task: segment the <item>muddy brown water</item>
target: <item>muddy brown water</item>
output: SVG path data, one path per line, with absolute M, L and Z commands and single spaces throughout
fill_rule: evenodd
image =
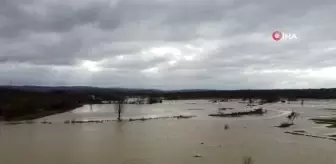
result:
M 116 115 L 112 105 L 103 105 L 85 106 L 70 112 L 49 116 L 35 121 L 49 121 L 53 124 L 42 124 L 0 125 L 0 164 L 128 164 L 221 164 L 225 163 L 234 164 L 241 164 L 244 156 L 251 156 L 255 164 L 282 164 L 286 163 L 319 164 L 336 164 L 336 141 L 287 134 L 283 132 L 290 130 L 302 130 L 319 135 L 326 135 L 335 133 L 336 129 L 327 128 L 323 125 L 313 123 L 307 118 L 332 115 L 332 111 L 322 109 L 336 106 L 335 101 L 306 101 L 303 107 L 299 101 L 288 104 L 279 103 L 264 105 L 262 106 L 270 111 L 265 116 L 249 116 L 238 118 L 219 118 L 209 117 L 208 114 L 218 111 L 218 107 L 231 107 L 235 110 L 245 110 L 245 104 L 234 102 L 224 102 L 219 105 L 210 103 L 205 100 L 191 100 L 187 101 L 175 101 L 152 105 L 127 105 L 124 114 L 124 118 L 166 116 L 181 114 L 198 116 L 191 119 L 182 119 L 152 120 L 141 122 L 110 122 L 98 124 L 64 124 L 65 120 L 73 119 L 84 120 L 115 119 Z M 284 121 L 288 113 L 293 110 L 300 113 L 300 117 L 295 121 L 295 125 L 289 128 L 281 129 L 274 127 Z M 230 129 L 223 129 L 227 123 Z M 205 109 L 203 110 L 187 110 L 189 109 Z M 202 157 L 195 158 L 195 154 Z

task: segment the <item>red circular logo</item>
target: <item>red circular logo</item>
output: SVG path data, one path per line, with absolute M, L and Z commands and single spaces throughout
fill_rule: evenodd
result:
M 282 38 L 282 33 L 280 31 L 276 31 L 272 33 L 272 36 L 273 40 L 278 41 Z

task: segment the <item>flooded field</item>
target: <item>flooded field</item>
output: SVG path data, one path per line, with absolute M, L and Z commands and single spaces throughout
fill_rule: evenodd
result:
M 336 101 L 306 101 L 302 107 L 300 102 L 265 104 L 263 108 L 268 110 L 266 114 L 261 116 L 248 116 L 233 118 L 221 118 L 208 116 L 209 114 L 218 112 L 218 108 L 230 108 L 234 111 L 241 111 L 248 110 L 245 104 L 238 101 L 223 102 L 219 104 L 213 103 L 206 100 L 190 100 L 186 101 L 166 101 L 162 104 L 146 105 L 125 105 L 124 119 L 134 118 L 185 115 L 195 115 L 196 117 L 189 119 L 163 119 L 134 122 L 118 122 L 114 121 L 102 123 L 76 124 L 65 124 L 64 121 L 73 119 L 78 120 L 116 120 L 114 105 L 101 105 L 85 106 L 69 112 L 50 116 L 36 120 L 34 124 L 6 125 L 3 122 L 0 128 L 0 164 L 106 164 L 220 164 L 239 164 L 243 162 L 243 158 L 250 156 L 255 164 L 282 164 L 287 163 L 300 164 L 336 164 L 336 141 L 325 139 L 294 135 L 284 132 L 289 131 L 299 131 L 320 136 L 328 136 L 336 133 L 336 128 L 327 128 L 325 124 L 316 124 L 309 118 L 331 117 L 336 115 Z M 287 120 L 286 116 L 292 111 L 298 112 L 300 116 L 294 121 L 295 125 L 288 128 L 277 128 L 276 126 Z M 48 121 L 52 124 L 40 124 L 41 121 Z M 225 129 L 225 125 L 229 126 Z

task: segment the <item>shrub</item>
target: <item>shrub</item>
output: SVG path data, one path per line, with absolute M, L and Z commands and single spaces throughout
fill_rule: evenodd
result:
M 253 164 L 253 160 L 252 157 L 248 156 L 247 156 L 243 158 L 243 164 Z

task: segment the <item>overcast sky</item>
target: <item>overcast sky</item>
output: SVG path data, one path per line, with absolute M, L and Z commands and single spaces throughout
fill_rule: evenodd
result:
M 107 87 L 154 88 L 169 89 L 216 89 L 318 88 L 336 87 L 336 0 L 118 0 L 0 0 L 0 85 L 81 85 Z M 274 41 L 271 35 L 275 30 L 295 35 L 298 39 Z

